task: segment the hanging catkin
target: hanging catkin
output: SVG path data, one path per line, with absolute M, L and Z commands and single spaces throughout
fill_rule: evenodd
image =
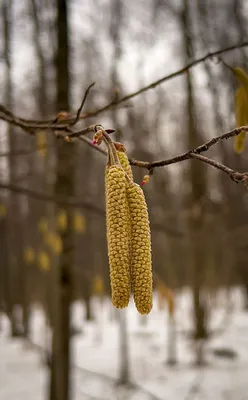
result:
M 121 165 L 124 170 L 131 181 L 133 181 L 133 176 L 131 167 L 127 156 L 125 152 L 121 151 L 117 151 L 117 154 Z
M 105 186 L 106 194 L 107 235 L 109 263 L 110 267 L 110 277 L 112 296 L 112 304 L 118 308 L 123 308 L 128 305 L 130 296 L 130 256 L 129 247 L 130 219 L 128 209 L 126 191 L 126 178 L 124 170 L 118 165 L 106 166 Z
M 134 300 L 138 311 L 142 314 L 148 314 L 152 308 L 152 273 L 151 250 L 151 240 L 148 211 L 143 191 L 137 184 L 130 182 L 127 186 L 127 196 L 130 215 L 131 227 L 131 278 L 132 288 L 134 295 Z

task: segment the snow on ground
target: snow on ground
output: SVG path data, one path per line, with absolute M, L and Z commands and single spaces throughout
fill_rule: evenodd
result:
M 112 308 L 107 300 L 102 306 L 96 299 L 93 305 L 96 318 L 96 322 L 84 323 L 84 309 L 79 303 L 73 306 L 73 324 L 83 331 L 72 339 L 73 359 L 72 381 L 74 400 L 179 400 L 233 400 L 247 400 L 248 340 L 248 313 L 242 312 L 240 292 L 233 290 L 231 308 L 226 312 L 224 308 L 225 298 L 217 303 L 212 314 L 211 328 L 218 332 L 208 343 L 206 349 L 206 366 L 200 369 L 193 365 L 193 347 L 188 332 L 191 325 L 190 295 L 186 292 L 178 297 L 176 318 L 177 330 L 177 344 L 178 364 L 172 368 L 166 364 L 167 350 L 168 317 L 166 312 L 158 310 L 155 303 L 154 309 L 144 323 L 144 317 L 140 317 L 132 304 L 127 310 L 130 373 L 133 386 L 125 388 L 116 385 L 120 370 L 119 327 Z M 3 318 L 0 336 L 0 400 L 38 400 L 46 398 L 48 374 L 38 349 L 26 344 L 20 339 L 12 340 L 8 338 L 8 320 Z M 37 307 L 33 313 L 32 334 L 32 341 L 43 347 L 46 345 L 44 315 Z M 213 353 L 213 349 L 226 348 L 235 352 L 237 356 L 232 359 L 216 357 Z

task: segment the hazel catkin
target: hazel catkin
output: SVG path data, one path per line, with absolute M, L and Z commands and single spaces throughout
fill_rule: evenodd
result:
M 106 209 L 108 252 L 110 271 L 110 277 L 112 296 L 112 302 L 115 307 L 119 308 L 123 308 L 128 305 L 130 296 L 130 262 L 129 243 L 130 221 L 128 210 L 126 191 L 126 178 L 125 173 L 119 165 L 106 166 L 105 184 L 106 196 Z
M 128 158 L 125 152 L 121 151 L 117 151 L 117 154 L 121 165 L 123 169 L 131 181 L 133 181 L 133 176 L 131 166 L 129 162 Z
M 127 185 L 127 196 L 130 215 L 131 225 L 131 280 L 134 297 L 134 301 L 137 309 L 141 314 L 148 314 L 152 308 L 152 272 L 151 249 L 151 240 L 148 211 L 143 191 L 137 184 L 132 182 Z

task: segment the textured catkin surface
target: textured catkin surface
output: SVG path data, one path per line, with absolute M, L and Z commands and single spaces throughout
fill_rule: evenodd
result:
M 150 312 L 152 308 L 152 272 L 151 249 L 151 240 L 148 211 L 143 191 L 136 183 L 129 183 L 127 187 L 127 196 L 130 214 L 131 224 L 131 279 L 134 296 L 134 300 L 138 311 L 142 314 L 146 314 Z
M 117 154 L 121 165 L 124 170 L 130 179 L 132 181 L 133 181 L 133 177 L 132 170 L 130 164 L 128 160 L 128 158 L 125 152 L 118 151 Z
M 112 302 L 115 307 L 119 308 L 123 308 L 128 305 L 130 296 L 130 260 L 129 245 L 130 223 L 127 200 L 126 189 L 126 179 L 125 174 L 122 168 L 114 165 L 106 168 L 105 182 L 106 198 L 107 231 L 108 251 L 110 270 L 110 278 L 112 294 Z

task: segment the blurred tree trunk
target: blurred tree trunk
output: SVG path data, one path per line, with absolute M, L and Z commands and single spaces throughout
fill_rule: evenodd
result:
M 238 228 L 244 224 L 244 215 L 246 215 L 244 196 L 240 196 L 240 192 L 230 181 L 220 173 L 219 178 L 222 192 L 224 207 L 222 207 L 223 213 L 222 224 L 222 241 L 221 248 L 223 249 L 222 256 L 222 269 L 218 269 L 223 280 L 223 270 L 225 273 L 225 282 L 227 289 L 235 275 L 234 270 L 238 272 L 241 281 L 248 286 L 248 280 L 247 267 L 243 268 L 244 262 L 245 261 L 242 253 L 239 248 L 236 249 L 237 242 L 233 240 L 233 236 Z M 212 18 L 216 13 L 215 6 L 210 10 L 204 0 L 198 0 L 199 22 L 199 29 L 201 44 L 204 50 L 209 46 L 210 38 L 215 31 L 215 41 L 219 41 L 219 48 L 224 47 L 228 38 L 222 35 L 222 30 L 218 30 L 219 26 L 213 26 L 216 20 Z M 208 82 L 209 90 L 212 95 L 212 99 L 214 119 L 217 132 L 224 132 L 226 128 L 226 120 L 224 115 L 222 116 L 220 111 L 223 93 L 220 87 L 218 77 L 213 73 L 209 63 L 204 63 L 204 67 L 208 76 Z M 244 2 L 241 0 L 234 0 L 226 5 L 229 17 L 232 22 L 233 30 L 230 34 L 230 38 L 236 35 L 238 42 L 242 42 L 243 38 L 246 37 L 246 27 L 242 9 Z M 219 146 L 222 162 L 226 165 L 230 164 L 231 157 L 233 168 L 240 171 L 245 171 L 244 158 L 234 153 L 227 143 L 221 142 Z M 223 71 L 223 77 L 230 94 L 227 98 L 228 105 L 231 113 L 233 112 L 233 83 L 224 66 Z M 246 67 L 247 59 L 245 49 L 239 49 L 238 65 Z M 223 23 L 227 23 L 224 19 Z M 231 236 L 228 232 L 232 232 Z
M 111 73 L 112 89 L 113 90 L 111 94 L 114 98 L 112 96 L 111 100 L 117 100 L 119 96 L 120 88 L 120 82 L 118 76 L 118 64 L 121 57 L 122 51 L 120 39 L 120 32 L 122 20 L 122 0 L 113 0 L 111 7 L 111 16 L 112 14 L 110 29 L 110 35 L 112 40 L 113 46 L 113 53 Z M 118 119 L 117 110 L 113 107 L 112 114 L 112 118 L 114 129 L 116 130 L 115 135 L 115 140 L 120 142 L 121 138 L 121 133 Z
M 189 167 L 191 187 L 191 192 L 189 196 L 189 203 L 191 211 L 188 224 L 189 232 L 189 248 L 191 269 L 192 273 L 191 277 L 192 281 L 194 316 L 194 338 L 196 341 L 196 364 L 201 365 L 203 362 L 202 344 L 207 335 L 206 328 L 206 306 L 203 297 L 202 289 L 203 283 L 203 275 L 205 267 L 204 246 L 204 242 L 203 233 L 204 229 L 203 206 L 204 196 L 207 192 L 205 171 L 203 165 L 193 160 L 189 162 Z M 192 72 L 188 69 L 186 78 L 187 86 L 187 106 L 186 106 L 188 122 L 188 150 L 198 145 L 200 140 L 200 136 L 196 129 L 195 112 L 192 78 Z M 183 39 L 187 62 L 191 60 L 193 55 L 192 40 L 190 27 L 192 22 L 190 16 L 190 0 L 184 0 L 184 7 L 182 13 Z
M 233 11 L 231 6 L 230 8 L 231 18 L 234 18 L 234 20 L 236 24 L 237 30 L 238 42 L 242 43 L 242 42 L 247 36 L 247 27 L 245 14 L 244 9 L 245 4 L 244 0 L 234 0 L 233 3 Z M 242 55 L 243 63 L 247 68 L 247 61 L 248 61 L 247 57 L 247 53 L 244 48 L 241 48 L 240 51 Z M 229 5 L 232 6 L 232 4 Z
M 172 226 L 176 229 L 179 228 L 178 217 L 175 207 L 175 201 L 171 187 L 171 179 L 168 173 L 165 175 L 157 175 L 152 178 L 157 184 L 157 189 L 156 193 L 159 198 L 159 201 L 162 205 L 164 217 L 161 222 L 168 226 Z M 169 235 L 164 238 L 163 248 L 165 252 L 161 257 L 166 260 L 165 266 L 160 273 L 163 283 L 166 282 L 166 287 L 174 289 L 178 286 L 178 283 L 176 259 L 176 255 L 178 252 L 178 239 L 173 237 L 172 235 Z M 174 311 L 171 313 L 168 306 L 168 318 L 166 318 L 166 325 L 168 333 L 166 340 L 166 349 L 167 353 L 166 356 L 168 365 L 175 365 L 177 362 L 177 345 L 176 322 L 174 315 Z M 170 210 L 170 215 L 164 213 L 164 209 Z
M 113 45 L 113 56 L 112 61 L 111 80 L 112 86 L 114 93 L 114 99 L 117 100 L 119 95 L 120 87 L 120 82 L 118 76 L 118 64 L 121 57 L 122 51 L 120 39 L 120 33 L 122 21 L 122 0 L 113 0 L 111 7 L 111 20 L 110 33 Z M 127 328 L 127 319 L 126 310 L 118 310 L 118 315 L 120 342 L 120 374 L 118 382 L 123 385 L 128 383 L 130 378 L 129 375 L 129 366 Z M 114 107 L 112 113 L 112 119 L 113 125 L 116 130 L 115 135 L 115 141 L 122 141 L 122 135 L 121 128 L 119 123 L 118 112 Z
M 24 309 L 26 306 L 25 278 L 25 266 L 23 262 L 23 257 L 21 253 L 21 247 L 22 237 L 19 230 L 20 226 L 20 205 L 19 198 L 14 193 L 10 193 L 9 201 L 8 228 L 8 273 L 6 274 L 8 297 L 9 304 L 7 306 L 8 314 L 11 324 L 11 332 L 12 336 L 20 336 L 20 321 L 16 306 L 19 301 L 21 301 Z M 12 1 L 5 0 L 3 4 L 3 16 L 4 40 L 5 44 L 4 49 L 4 54 L 6 66 L 6 105 L 9 109 L 13 109 L 12 98 L 13 98 L 12 91 L 12 77 L 11 42 Z M 13 133 L 13 127 L 8 125 L 7 130 L 9 149 L 10 155 L 8 159 L 9 177 L 9 183 L 14 184 L 17 173 L 17 169 L 16 158 L 11 156 L 17 149 L 17 140 Z
M 8 268 L 7 245 L 7 219 L 3 212 L 2 211 L 2 215 L 0 211 L 0 239 L 1 237 L 0 244 L 0 316 L 2 312 L 8 315 L 7 311 L 7 307 L 10 302 L 8 296 L 9 296 L 8 285 Z M 0 202 L 0 205 L 4 204 Z
M 218 288 L 220 283 L 224 284 L 227 288 L 228 291 L 232 272 L 233 262 L 233 252 L 232 247 L 228 241 L 228 230 L 230 232 L 232 211 L 233 207 L 231 201 L 232 182 L 220 173 L 219 175 L 219 183 L 222 193 L 224 207 L 223 205 L 218 215 L 220 219 L 218 223 L 218 229 L 215 229 L 214 235 L 210 233 L 216 226 L 216 217 L 212 222 L 212 227 L 210 227 L 209 233 L 212 237 L 209 240 L 210 244 L 208 252 L 208 258 L 212 258 L 212 262 L 216 263 L 213 257 L 213 253 L 214 249 L 221 250 L 222 259 L 220 264 L 216 265 L 215 274 L 217 279 L 214 283 L 216 288 Z M 212 70 L 210 63 L 207 62 L 203 64 L 208 80 L 208 89 L 211 96 L 213 120 L 216 131 L 219 134 L 225 131 L 225 127 L 223 119 L 221 115 L 221 100 L 220 96 L 222 96 L 219 85 L 218 80 Z M 204 0 L 197 0 L 198 14 L 198 37 L 203 51 L 209 50 L 212 36 L 213 34 L 212 24 L 210 24 L 211 19 L 210 11 L 207 4 Z M 222 161 L 225 165 L 228 165 L 230 156 L 228 153 L 228 147 L 226 143 L 220 142 L 219 144 L 220 154 Z M 234 1 L 237 7 L 239 1 Z M 225 275 L 224 283 L 223 280 L 223 271 Z M 220 47 L 224 46 L 224 42 L 222 45 L 220 43 Z M 211 12 L 215 12 L 214 7 Z M 207 266 L 209 272 L 212 273 L 209 270 L 209 266 Z
M 61 236 L 63 248 L 55 274 L 54 300 L 55 308 L 54 313 L 55 319 L 53 332 L 52 359 L 51 400 L 68 400 L 71 394 L 70 381 L 70 359 L 71 355 L 70 348 L 70 307 L 73 293 L 72 286 L 73 281 L 72 276 L 73 250 L 72 216 L 70 210 L 65 207 L 64 208 L 68 216 L 68 223 Z M 57 52 L 56 61 L 57 83 L 57 107 L 58 111 L 69 111 L 69 92 L 70 88 L 69 71 L 69 38 L 67 0 L 57 0 Z M 55 188 L 56 195 L 69 196 L 73 196 L 74 176 L 74 161 L 73 156 L 74 144 L 63 142 L 57 149 L 57 174 Z
M 94 318 L 92 314 L 91 300 L 92 292 L 92 278 L 89 271 L 87 271 L 83 274 L 81 284 L 82 282 L 82 286 L 83 294 L 82 292 L 84 303 L 85 301 L 85 315 L 86 321 L 92 321 Z M 91 265 L 92 261 L 93 260 L 88 260 L 88 263 L 85 265 Z M 92 241 L 93 243 L 93 239 L 91 235 Z
M 39 64 L 39 73 L 38 94 L 37 98 L 38 102 L 38 113 L 41 119 L 47 119 L 49 110 L 51 111 L 51 105 L 48 96 L 47 89 L 48 85 L 46 71 L 47 66 L 41 40 L 43 32 L 48 29 L 47 25 L 42 24 L 42 20 L 41 16 L 46 6 L 47 5 L 38 3 L 36 0 L 30 0 L 30 6 L 34 24 L 34 39 L 35 47 Z M 51 176 L 51 171 L 54 171 L 53 162 L 54 154 L 46 149 L 45 148 L 43 158 L 41 161 L 43 162 L 42 166 L 44 171 L 44 192 L 48 194 L 53 194 L 53 182 Z M 52 307 L 52 297 L 53 281 L 49 273 L 45 278 L 44 299 L 44 304 L 46 316 L 46 324 L 52 328 Z M 50 229 L 54 230 L 54 204 L 46 203 L 44 212 L 45 217 L 49 222 Z M 52 144 L 54 138 L 50 137 L 44 133 L 43 133 L 46 145 Z M 51 255 L 52 268 L 55 268 L 55 257 Z M 30 200 L 31 208 L 33 203 Z
M 118 383 L 124 385 L 130 383 L 129 362 L 128 340 L 127 323 L 127 310 L 118 310 L 119 317 L 120 339 L 120 373 L 118 381 Z
M 38 100 L 39 114 L 44 120 L 47 115 L 47 97 L 46 90 L 47 86 L 46 75 L 46 67 L 44 55 L 42 50 L 41 41 L 41 37 L 42 33 L 39 21 L 39 14 L 43 10 L 37 6 L 36 0 L 30 0 L 31 10 L 33 16 L 34 28 L 34 36 L 35 48 L 37 56 L 39 63 L 39 79 L 38 96 Z
M 171 366 L 177 364 L 177 338 L 176 325 L 175 316 L 168 313 L 167 327 L 168 331 L 167 344 L 167 364 Z

